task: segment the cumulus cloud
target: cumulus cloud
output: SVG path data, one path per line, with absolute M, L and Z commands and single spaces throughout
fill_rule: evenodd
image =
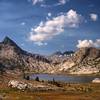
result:
M 90 17 L 92 21 L 97 21 L 98 17 L 98 15 L 93 13 L 92 14 L 91 12 Z
M 30 33 L 30 38 L 28 38 L 32 41 L 37 42 L 41 42 L 51 39 L 55 36 L 61 34 L 63 31 L 64 33 L 65 28 L 74 28 L 78 27 L 81 22 L 82 18 L 82 16 L 75 11 L 71 9 L 72 10 L 70 10 L 66 13 L 53 18 L 50 20 L 45 21 L 47 22 L 41 22 L 37 27 L 32 29 Z
M 38 3 L 42 3 L 44 0 L 32 0 L 33 5 L 34 5 Z
M 77 48 L 92 47 L 100 47 L 100 39 L 96 39 L 96 41 L 88 40 L 84 40 L 82 41 L 83 40 L 78 40 Z
M 49 1 L 47 0 L 48 1 L 44 0 L 27 0 L 28 2 L 32 2 L 34 4 L 32 5 L 40 4 L 40 6 L 45 8 L 49 7 L 53 7 L 66 4 L 66 2 L 69 2 L 71 0 L 57 0 L 57 2 L 51 5 L 48 4 L 48 5 L 45 3 Z
M 39 46 L 46 46 L 48 44 L 44 42 L 45 43 L 41 42 L 36 42 L 33 44 L 35 44 Z
M 66 4 L 66 2 L 70 1 L 68 0 L 59 0 L 59 4 L 62 5 Z
M 58 0 L 58 3 L 54 4 L 54 6 L 64 5 L 65 4 L 71 0 Z
M 46 8 L 59 6 L 63 5 L 70 1 L 71 0 L 58 0 L 57 2 L 51 5 L 46 5 L 45 3 L 43 4 L 42 2 L 41 7 L 42 7 Z
M 48 16 L 48 17 L 52 17 L 50 16 L 52 15 L 49 11 Z

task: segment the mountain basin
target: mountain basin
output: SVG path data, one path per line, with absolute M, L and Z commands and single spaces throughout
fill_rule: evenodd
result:
M 54 80 L 60 82 L 73 83 L 88 83 L 92 82 L 95 78 L 100 78 L 100 76 L 91 76 L 93 75 L 89 76 L 91 75 L 87 76 L 84 76 L 80 75 L 82 76 L 68 75 L 61 75 L 47 74 L 31 74 L 30 76 L 30 80 L 35 80 L 37 76 L 41 82 L 42 80 L 45 81 L 50 81 Z

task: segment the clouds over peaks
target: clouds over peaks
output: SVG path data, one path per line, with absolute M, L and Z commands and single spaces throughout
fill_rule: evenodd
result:
M 77 48 L 92 47 L 96 47 L 100 48 L 100 39 L 96 39 L 96 41 L 88 40 L 78 40 Z
M 31 30 L 29 39 L 32 41 L 37 42 L 41 42 L 52 39 L 54 37 L 62 33 L 62 31 L 63 33 L 65 29 L 70 28 L 75 28 L 79 27 L 80 23 L 81 25 L 82 20 L 82 16 L 75 11 L 75 10 L 72 9 L 67 12 L 51 19 L 52 20 L 48 20 L 45 22 L 41 22 L 36 28 L 32 28 L 32 30 Z

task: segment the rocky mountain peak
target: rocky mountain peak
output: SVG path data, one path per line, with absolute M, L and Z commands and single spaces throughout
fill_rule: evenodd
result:
M 16 70 L 14 71 L 18 70 L 23 71 L 25 67 L 27 69 L 26 71 L 28 70 L 36 72 L 39 70 L 40 70 L 41 72 L 46 70 L 43 70 L 48 68 L 49 66 L 51 69 L 50 65 L 50 61 L 45 57 L 38 54 L 33 54 L 29 53 L 26 51 L 25 51 L 18 46 L 15 42 L 8 37 L 5 37 L 3 41 L 1 42 L 0 43 L 0 61 L 1 65 L 2 65 L 6 66 L 4 68 L 7 70 L 5 71 L 12 70 L 10 71 Z M 43 67 L 46 66 L 47 68 Z
M 6 36 L 3 41 L 2 43 L 6 45 L 6 44 L 14 46 L 17 46 L 16 43 L 7 36 Z
M 75 52 L 74 56 L 74 60 L 78 62 L 79 63 L 81 63 L 83 60 L 88 58 L 95 59 L 99 57 L 100 57 L 100 49 L 92 47 L 89 47 L 85 48 L 81 48 L 77 51 Z
M 82 73 L 96 73 L 100 71 L 100 49 L 91 47 L 92 48 L 81 48 L 74 53 L 73 51 L 67 51 L 63 53 L 59 51 L 58 51 L 49 57 L 42 56 L 38 54 L 34 54 L 28 53 L 29 52 L 23 50 L 12 40 L 8 37 L 4 37 L 6 38 L 2 41 L 4 42 L 0 42 L 0 66 L 4 66 L 2 67 L 0 67 L 1 73 L 3 69 L 4 70 L 8 72 L 10 71 L 15 72 L 13 71 L 19 70 L 20 72 L 24 70 L 25 72 L 30 71 L 28 72 L 41 73 L 53 73 L 58 72 L 56 73 L 63 72 L 74 73 L 74 72 L 77 73 L 77 72 Z M 70 56 L 65 56 L 68 55 Z
M 62 54 L 67 55 L 74 54 L 74 51 L 66 51 Z
M 14 52 L 20 53 L 24 53 L 24 49 L 23 51 L 12 39 L 10 39 L 7 35 L 1 43 L 0 42 L 1 45 L 0 46 L 2 49 L 2 50 L 6 51 L 4 50 L 8 51 L 9 49 L 9 52 L 12 48 Z

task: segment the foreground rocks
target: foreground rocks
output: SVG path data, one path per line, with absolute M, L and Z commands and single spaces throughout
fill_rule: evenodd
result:
M 100 78 L 96 78 L 91 82 L 94 83 L 100 83 Z
M 8 83 L 8 86 L 12 88 L 16 88 L 20 90 L 31 89 L 32 88 L 32 84 L 30 83 L 26 83 L 22 81 L 12 80 L 11 79 Z
M 39 82 L 35 82 L 31 83 L 27 81 L 28 82 L 25 82 L 21 80 L 22 81 L 16 80 L 10 80 L 8 83 L 8 87 L 20 90 L 24 91 L 25 90 L 38 91 L 45 91 L 52 90 L 50 91 L 54 90 L 52 91 L 56 90 L 60 89 L 56 86 L 51 84 Z

